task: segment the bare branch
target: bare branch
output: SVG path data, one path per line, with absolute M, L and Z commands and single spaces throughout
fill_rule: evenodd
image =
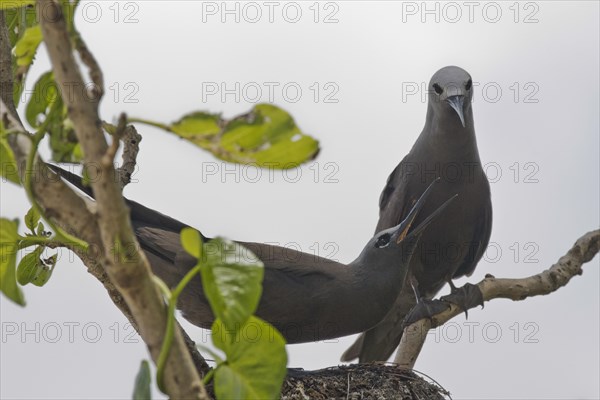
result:
M 115 178 L 115 171 L 112 163 L 103 162 L 110 153 L 102 131 L 98 110 L 99 97 L 91 99 L 85 94 L 85 84 L 74 58 L 64 18 L 59 5 L 51 0 L 37 0 L 38 15 L 43 35 L 55 76 L 84 154 L 85 164 L 100 166 L 98 177 L 91 182 L 98 208 L 98 223 L 104 249 L 105 268 L 111 280 L 119 290 L 136 319 L 140 334 L 147 345 L 153 359 L 157 361 L 164 337 L 167 318 L 167 310 L 161 295 L 152 278 L 148 262 L 143 252 L 136 251 L 139 247 L 132 231 L 127 208 L 121 194 L 121 189 Z M 173 343 L 165 371 L 165 386 L 168 393 L 175 398 L 201 399 L 207 396 L 184 342 L 180 331 L 176 329 Z
M 529 297 L 549 294 L 566 285 L 574 276 L 582 274 L 582 265 L 593 259 L 600 249 L 600 230 L 596 230 L 587 233 L 577 240 L 573 247 L 553 265 L 548 269 L 538 274 L 529 277 L 518 279 L 498 279 L 490 275 L 477 284 L 483 296 L 484 301 L 500 298 L 510 299 L 516 301 L 524 300 Z M 451 303 L 447 310 L 437 314 L 430 319 L 423 319 L 415 322 L 404 329 L 403 337 L 394 361 L 403 369 L 412 369 L 425 340 L 429 330 L 442 325 L 465 311 Z
M 116 169 L 117 181 L 122 190 L 131 181 L 131 177 L 135 171 L 137 155 L 139 151 L 139 144 L 142 140 L 142 136 L 137 131 L 133 125 L 126 125 L 127 119 L 126 114 L 121 114 L 117 128 L 114 135 L 114 139 L 118 138 L 124 145 L 122 156 L 122 166 Z M 112 146 L 118 143 L 113 140 Z M 113 151 L 116 152 L 116 147 Z M 112 156 L 114 159 L 114 152 Z
M 123 187 L 130 183 L 132 175 L 135 171 L 137 155 L 139 151 L 139 144 L 142 140 L 142 136 L 137 131 L 133 125 L 128 125 L 125 129 L 122 139 L 124 146 L 122 157 L 122 164 L 120 168 L 118 168 L 117 172 L 119 176 L 119 181 Z

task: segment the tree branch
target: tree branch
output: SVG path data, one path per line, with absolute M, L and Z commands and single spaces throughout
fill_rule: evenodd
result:
M 595 230 L 587 233 L 577 240 L 570 250 L 548 269 L 538 274 L 529 277 L 518 279 L 498 279 L 489 275 L 477 285 L 483 296 L 484 301 L 500 298 L 510 299 L 516 301 L 524 300 L 529 297 L 549 294 L 564 286 L 576 275 L 582 275 L 582 265 L 593 259 L 600 249 L 600 230 Z M 430 319 L 423 319 L 415 322 L 404 329 L 403 337 L 394 361 L 398 364 L 398 368 L 412 369 L 427 336 L 428 331 L 442 325 L 456 316 L 463 313 L 462 309 L 453 304 L 447 303 L 451 306 L 446 310 L 435 315 Z
M 124 145 L 122 156 L 122 165 L 116 170 L 117 180 L 122 190 L 131 181 L 131 177 L 135 171 L 137 155 L 139 151 L 139 144 L 142 140 L 142 136 L 137 131 L 133 125 L 126 125 L 127 119 L 126 114 L 121 114 L 117 128 L 114 134 L 115 138 L 118 138 Z M 118 143 L 113 140 L 113 144 Z
M 94 244 L 86 252 L 66 244 L 68 248 L 75 252 L 82 260 L 87 267 L 89 272 L 103 284 L 112 300 L 135 327 L 135 322 L 130 312 L 119 293 L 110 281 L 102 267 L 104 251 L 101 247 L 100 235 L 94 214 L 87 207 L 86 202 L 66 185 L 59 176 L 50 171 L 42 161 L 40 157 L 36 157 L 34 165 L 34 171 L 26 171 L 26 164 L 28 155 L 32 149 L 32 143 L 26 136 L 32 136 L 23 126 L 14 106 L 12 97 L 13 81 L 11 66 L 11 48 L 4 16 L 0 10 L 0 78 L 2 90 L 2 95 L 0 101 L 0 117 L 6 128 L 17 133 L 8 135 L 8 143 L 15 157 L 19 175 L 23 183 L 26 174 L 33 174 L 32 187 L 36 199 L 44 210 L 45 217 L 52 219 L 57 225 L 87 242 Z
M 99 177 L 91 182 L 98 210 L 98 220 L 108 275 L 119 291 L 135 317 L 140 334 L 146 344 L 153 359 L 157 360 L 164 337 L 167 318 L 167 310 L 161 294 L 153 281 L 148 262 L 143 252 L 138 251 L 139 247 L 130 223 L 128 210 L 122 197 L 120 185 L 116 181 L 112 157 L 106 157 L 109 148 L 103 133 L 98 112 L 99 97 L 91 99 L 85 93 L 85 84 L 74 58 L 64 18 L 59 5 L 51 0 L 37 0 L 38 17 L 55 76 L 84 154 L 84 166 L 94 165 L 100 168 Z M 199 399 L 207 396 L 184 342 L 180 331 L 176 330 L 165 373 L 165 387 L 170 396 L 176 398 Z

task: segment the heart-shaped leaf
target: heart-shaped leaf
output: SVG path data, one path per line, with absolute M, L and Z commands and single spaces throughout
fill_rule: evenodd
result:
M 214 323 L 212 329 L 212 336 L 214 345 L 225 352 L 227 358 L 226 362 L 219 364 L 215 372 L 215 392 L 218 399 L 270 399 L 279 398 L 281 387 L 286 374 L 287 356 L 285 348 L 285 341 L 279 332 L 268 323 L 256 317 L 252 316 L 243 324 L 229 335 L 224 333 L 228 329 L 218 318 Z
M 256 309 L 262 292 L 262 282 L 264 270 L 262 262 L 246 248 L 234 242 L 219 237 L 203 244 L 202 260 L 204 264 L 201 271 L 204 292 L 216 317 L 222 320 L 224 324 L 232 329 L 243 324 Z

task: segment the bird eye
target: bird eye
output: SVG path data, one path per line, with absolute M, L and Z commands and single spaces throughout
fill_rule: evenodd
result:
M 443 89 L 439 84 L 435 83 L 434 82 L 433 87 L 434 89 L 437 94 L 439 95 L 443 93 Z
M 466 84 L 465 87 L 465 88 L 467 91 L 471 89 L 472 85 L 472 79 L 469 79 Z
M 384 234 L 378 238 L 375 244 L 375 247 L 380 248 L 382 248 L 387 247 L 390 241 L 390 234 Z

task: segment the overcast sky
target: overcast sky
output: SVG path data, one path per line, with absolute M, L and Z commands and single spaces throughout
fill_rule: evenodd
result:
M 372 235 L 378 216 L 378 198 L 387 177 L 418 137 L 425 119 L 424 87 L 436 69 L 455 64 L 469 71 L 475 83 L 474 113 L 479 151 L 491 183 L 494 218 L 490 249 L 468 282 L 478 282 L 487 272 L 499 277 L 524 277 L 546 269 L 568 250 L 579 236 L 599 226 L 599 2 L 465 2 L 367 2 L 227 3 L 227 14 L 221 2 L 163 1 L 144 2 L 82 1 L 76 24 L 103 68 L 107 91 L 101 106 L 102 118 L 112 120 L 121 113 L 168 122 L 194 109 L 222 112 L 227 118 L 249 110 L 257 101 L 272 102 L 291 112 L 301 129 L 319 139 L 322 149 L 317 159 L 294 172 L 256 175 L 257 170 L 227 165 L 187 143 L 154 128 L 138 126 L 143 138 L 134 182 L 126 188 L 125 195 L 194 226 L 209 236 L 221 235 L 240 240 L 274 242 L 350 262 Z M 516 303 L 499 299 L 456 319 L 429 338 L 415 368 L 438 380 L 457 399 L 599 399 L 599 263 L 597 257 L 566 287 L 553 294 Z M 129 398 L 140 360 L 148 357 L 145 348 L 95 279 L 70 254 L 63 252 L 51 281 L 44 288 L 24 287 L 27 308 L 19 308 L 0 296 L 1 323 L 0 397 L 6 399 L 59 398 Z M 323 343 L 288 346 L 289 366 L 313 369 L 337 365 L 340 355 L 355 338 L 348 337 Z M 13 185 L 2 183 L 1 216 L 13 218 L 24 215 L 28 208 L 23 192 Z M 50 68 L 43 48 L 29 76 L 34 77 Z M 210 342 L 206 332 L 185 324 L 197 342 Z

